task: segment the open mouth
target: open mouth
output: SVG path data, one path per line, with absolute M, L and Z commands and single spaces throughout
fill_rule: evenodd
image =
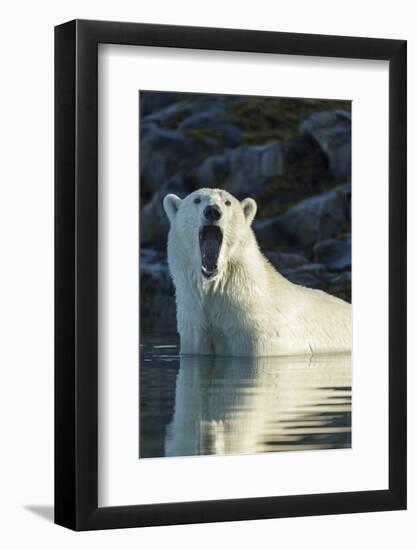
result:
M 218 272 L 218 259 L 223 239 L 223 235 L 220 227 L 213 225 L 204 225 L 199 232 L 199 240 L 202 263 L 202 273 L 204 277 L 209 278 L 213 277 Z

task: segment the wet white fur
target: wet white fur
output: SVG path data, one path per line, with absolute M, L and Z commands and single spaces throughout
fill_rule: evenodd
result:
M 276 271 L 260 251 L 251 224 L 256 212 L 256 203 L 251 198 L 240 202 L 224 190 L 210 189 L 201 189 L 192 193 L 182 200 L 174 195 L 167 195 L 164 200 L 164 208 L 170 221 L 170 229 L 168 239 L 168 259 L 170 272 L 176 289 L 177 323 L 181 341 L 181 354 L 209 354 L 235 356 L 273 356 L 351 351 L 351 305 L 322 291 L 310 289 L 291 283 Z M 199 245 L 199 229 L 204 223 L 203 209 L 209 204 L 216 204 L 222 210 L 222 216 L 218 224 L 223 232 L 223 243 L 220 251 L 218 273 L 214 278 L 205 279 L 201 272 L 201 257 Z M 202 200 L 198 205 L 193 202 L 196 196 Z

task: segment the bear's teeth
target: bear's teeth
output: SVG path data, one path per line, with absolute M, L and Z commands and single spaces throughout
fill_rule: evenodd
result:
M 202 273 L 206 278 L 210 278 L 216 274 L 217 272 L 217 266 L 212 270 L 208 270 L 203 264 L 202 269 Z

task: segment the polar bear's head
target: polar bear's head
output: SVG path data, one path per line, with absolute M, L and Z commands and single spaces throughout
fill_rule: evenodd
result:
M 174 235 L 178 239 L 187 254 L 185 261 L 192 262 L 194 268 L 198 269 L 206 279 L 215 279 L 224 269 L 248 237 L 248 232 L 251 232 L 250 226 L 256 213 L 256 202 L 250 198 L 239 201 L 229 193 L 223 190 L 215 189 L 200 189 L 181 199 L 172 193 L 165 196 L 163 204 L 171 226 L 170 235 Z

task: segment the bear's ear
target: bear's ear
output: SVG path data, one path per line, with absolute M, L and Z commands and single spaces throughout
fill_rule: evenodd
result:
M 173 222 L 177 213 L 181 200 L 179 197 L 173 194 L 169 194 L 164 197 L 163 204 L 164 209 L 171 223 Z
M 243 200 L 240 202 L 245 216 L 245 218 L 249 226 L 251 224 L 256 214 L 257 209 L 257 205 L 255 201 L 251 198 L 247 198 Z

